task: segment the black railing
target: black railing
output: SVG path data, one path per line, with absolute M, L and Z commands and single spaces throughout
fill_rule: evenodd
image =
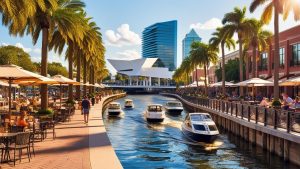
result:
M 220 112 L 233 116 L 246 121 L 270 127 L 277 129 L 286 130 L 286 132 L 295 132 L 300 133 L 300 113 L 278 109 L 268 108 L 252 105 L 245 103 L 236 102 L 232 102 L 224 100 L 210 99 L 202 98 L 194 96 L 188 96 L 182 95 L 181 98 L 185 100 L 198 106 L 211 109 Z

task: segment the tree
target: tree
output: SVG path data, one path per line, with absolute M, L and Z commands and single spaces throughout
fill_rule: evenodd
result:
M 207 70 L 211 62 L 215 64 L 218 60 L 218 53 L 217 49 L 213 46 L 200 42 L 193 42 L 192 45 L 192 49 L 190 53 L 191 61 L 193 67 L 197 67 L 200 66 L 204 68 L 204 73 L 205 79 L 204 84 L 205 82 L 205 92 L 206 96 L 208 94 L 207 77 Z
M 235 7 L 233 12 L 226 13 L 223 18 L 222 23 L 225 24 L 224 29 L 227 31 L 231 34 L 235 32 L 238 36 L 239 50 L 239 54 L 240 60 L 239 58 L 240 64 L 239 62 L 240 76 L 240 81 L 244 81 L 243 74 L 243 38 L 249 33 L 250 29 L 250 24 L 246 21 L 248 21 L 246 18 L 246 7 L 245 7 L 242 9 Z M 243 96 L 243 87 L 240 87 L 240 95 Z
M 3 46 L 1 47 L 0 48 L 0 65 L 8 64 L 12 64 L 17 65 L 23 68 L 32 72 L 35 72 L 36 70 L 35 66 L 31 60 L 30 57 L 31 56 L 22 49 L 15 46 Z
M 189 76 L 193 69 L 191 61 L 191 57 L 189 56 L 190 57 L 186 57 L 182 62 L 179 68 L 176 69 L 173 75 L 173 78 L 177 84 L 181 83 L 185 83 L 186 85 L 189 84 Z
M 270 23 L 274 10 L 274 45 L 274 73 L 273 71 L 274 79 L 274 99 L 279 99 L 279 14 L 284 14 L 284 19 L 286 19 L 292 7 L 293 7 L 294 15 L 294 19 L 299 21 L 300 17 L 300 3 L 294 0 L 253 0 L 250 6 L 250 12 L 254 12 L 257 8 L 259 6 L 266 4 L 266 6 L 261 16 L 261 21 L 266 24 Z
M 48 72 L 50 76 L 58 75 L 58 74 L 63 76 L 67 76 L 68 75 L 68 71 L 67 70 L 61 63 L 53 62 L 52 63 L 48 63 Z
M 264 25 L 262 22 L 256 19 L 250 19 L 249 21 L 251 24 L 251 30 L 247 37 L 245 37 L 245 44 L 247 47 L 247 48 L 251 47 L 252 49 L 252 78 L 258 76 L 257 73 L 257 50 L 260 52 L 267 49 L 269 44 L 269 39 L 271 38 L 272 34 L 271 32 L 263 29 L 263 25 Z
M 224 65 L 226 66 L 224 66 L 226 70 L 225 75 L 225 80 L 227 81 L 231 81 L 238 82 L 239 80 L 239 60 L 237 59 L 233 59 L 235 60 L 228 60 L 228 62 Z M 219 68 L 215 70 L 215 73 L 218 80 L 219 82 L 222 78 L 222 69 L 220 66 Z
M 212 35 L 214 36 L 209 40 L 209 42 L 211 46 L 217 48 L 215 49 L 219 49 L 219 46 L 221 46 L 222 60 L 222 90 L 224 97 L 226 93 L 225 88 L 225 49 L 224 51 L 225 45 L 230 51 L 231 47 L 234 48 L 235 48 L 235 43 L 231 36 L 234 34 L 230 34 L 223 28 L 217 28 L 216 33 L 215 31 Z

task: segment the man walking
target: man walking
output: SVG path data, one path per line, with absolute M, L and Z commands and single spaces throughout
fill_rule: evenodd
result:
M 90 101 L 89 101 L 87 96 L 85 96 L 84 99 L 81 104 L 82 108 L 82 111 L 84 115 L 84 122 L 87 123 L 88 123 L 89 117 L 90 103 Z

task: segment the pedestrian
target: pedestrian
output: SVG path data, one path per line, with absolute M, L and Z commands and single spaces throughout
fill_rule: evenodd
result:
M 85 96 L 81 104 L 82 110 L 84 117 L 84 122 L 87 123 L 88 123 L 89 117 L 89 109 L 90 111 L 91 104 L 87 96 Z

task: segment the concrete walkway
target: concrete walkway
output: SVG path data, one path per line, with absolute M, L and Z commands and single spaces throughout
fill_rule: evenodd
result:
M 72 117 L 70 122 L 61 123 L 56 126 L 56 139 L 52 140 L 52 134 L 49 134 L 47 139 L 42 142 L 37 142 L 35 145 L 36 156 L 32 158 L 30 163 L 25 155 L 25 149 L 21 163 L 17 162 L 15 167 L 13 165 L 13 163 L 7 164 L 0 164 L 1 169 L 11 168 L 29 168 L 36 169 L 34 168 L 49 169 L 91 169 L 118 169 L 122 167 L 109 141 L 102 118 L 102 103 L 105 98 L 100 103 L 95 105 L 91 110 L 89 124 L 84 124 L 83 120 L 83 116 L 79 110 L 76 110 L 75 115 Z

